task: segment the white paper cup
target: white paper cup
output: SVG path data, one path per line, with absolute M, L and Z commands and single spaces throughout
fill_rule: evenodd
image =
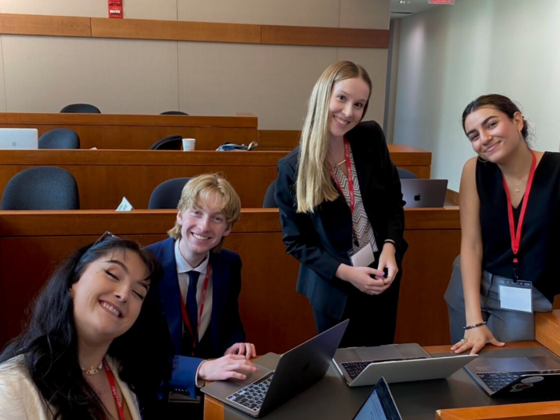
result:
M 186 151 L 191 151 L 195 150 L 195 144 L 196 140 L 193 138 L 183 138 L 182 140 L 183 150 Z

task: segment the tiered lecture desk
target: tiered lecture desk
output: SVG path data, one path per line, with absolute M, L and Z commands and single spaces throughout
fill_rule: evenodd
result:
M 115 209 L 125 196 L 135 209 L 144 209 L 148 207 L 149 198 L 154 188 L 163 181 L 179 177 L 190 177 L 205 173 L 219 172 L 225 174 L 240 196 L 243 208 L 262 207 L 265 193 L 269 185 L 277 176 L 277 162 L 288 153 L 284 151 L 219 152 L 211 151 L 194 151 L 188 152 L 174 151 L 126 150 L 7 150 L 0 152 L 0 197 L 9 179 L 24 169 L 40 166 L 56 166 L 68 170 L 75 178 L 78 186 L 81 209 Z M 430 178 L 431 153 L 406 146 L 398 146 L 390 145 L 391 158 L 396 165 L 414 172 L 421 178 Z

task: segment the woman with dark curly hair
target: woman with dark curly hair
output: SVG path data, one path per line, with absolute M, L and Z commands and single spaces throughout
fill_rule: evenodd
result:
M 158 417 L 158 388 L 170 375 L 170 358 L 157 301 L 148 297 L 163 275 L 161 267 L 151 253 L 140 248 L 137 243 L 116 237 L 107 232 L 94 244 L 78 249 L 59 267 L 38 297 L 30 323 L 26 330 L 9 344 L 0 356 L 0 418 L 5 419 L 146 419 Z

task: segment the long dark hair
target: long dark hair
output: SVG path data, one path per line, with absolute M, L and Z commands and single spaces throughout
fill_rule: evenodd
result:
M 480 96 L 476 99 L 468 104 L 462 114 L 462 126 L 465 131 L 465 121 L 469 114 L 483 107 L 490 107 L 498 110 L 507 115 L 510 120 L 513 120 L 515 112 L 521 112 L 517 105 L 512 100 L 505 96 L 497 94 L 489 94 Z M 529 124 L 524 118 L 523 120 L 524 125 L 521 132 L 522 136 L 526 141 L 529 134 Z
M 137 253 L 149 270 L 151 287 L 143 303 L 137 320 L 127 332 L 113 340 L 107 352 L 120 364 L 119 376 L 138 397 L 144 419 L 157 418 L 158 403 L 157 396 L 159 385 L 170 378 L 172 351 L 171 345 L 157 300 L 150 296 L 163 276 L 162 267 L 154 256 L 134 242 L 109 235 L 96 243 L 78 249 L 62 263 L 52 276 L 37 300 L 27 329 L 10 343 L 0 356 L 0 363 L 18 355 L 24 355 L 26 365 L 30 375 L 45 401 L 53 407 L 53 418 L 57 420 L 78 419 L 99 419 L 107 416 L 102 403 L 93 389 L 84 378 L 78 359 L 78 342 L 73 312 L 74 308 L 69 289 L 78 281 L 90 263 L 110 253 L 129 250 Z

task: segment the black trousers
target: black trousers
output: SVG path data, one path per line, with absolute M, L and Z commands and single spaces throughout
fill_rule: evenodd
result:
M 313 309 L 316 326 L 319 334 L 346 319 L 350 320 L 349 324 L 339 346 L 341 348 L 367 346 L 375 346 L 393 343 L 395 334 L 399 292 L 400 286 L 401 270 L 390 287 L 380 295 L 371 296 L 361 292 L 354 287 L 349 294 L 347 302 L 342 319 L 337 319 Z

